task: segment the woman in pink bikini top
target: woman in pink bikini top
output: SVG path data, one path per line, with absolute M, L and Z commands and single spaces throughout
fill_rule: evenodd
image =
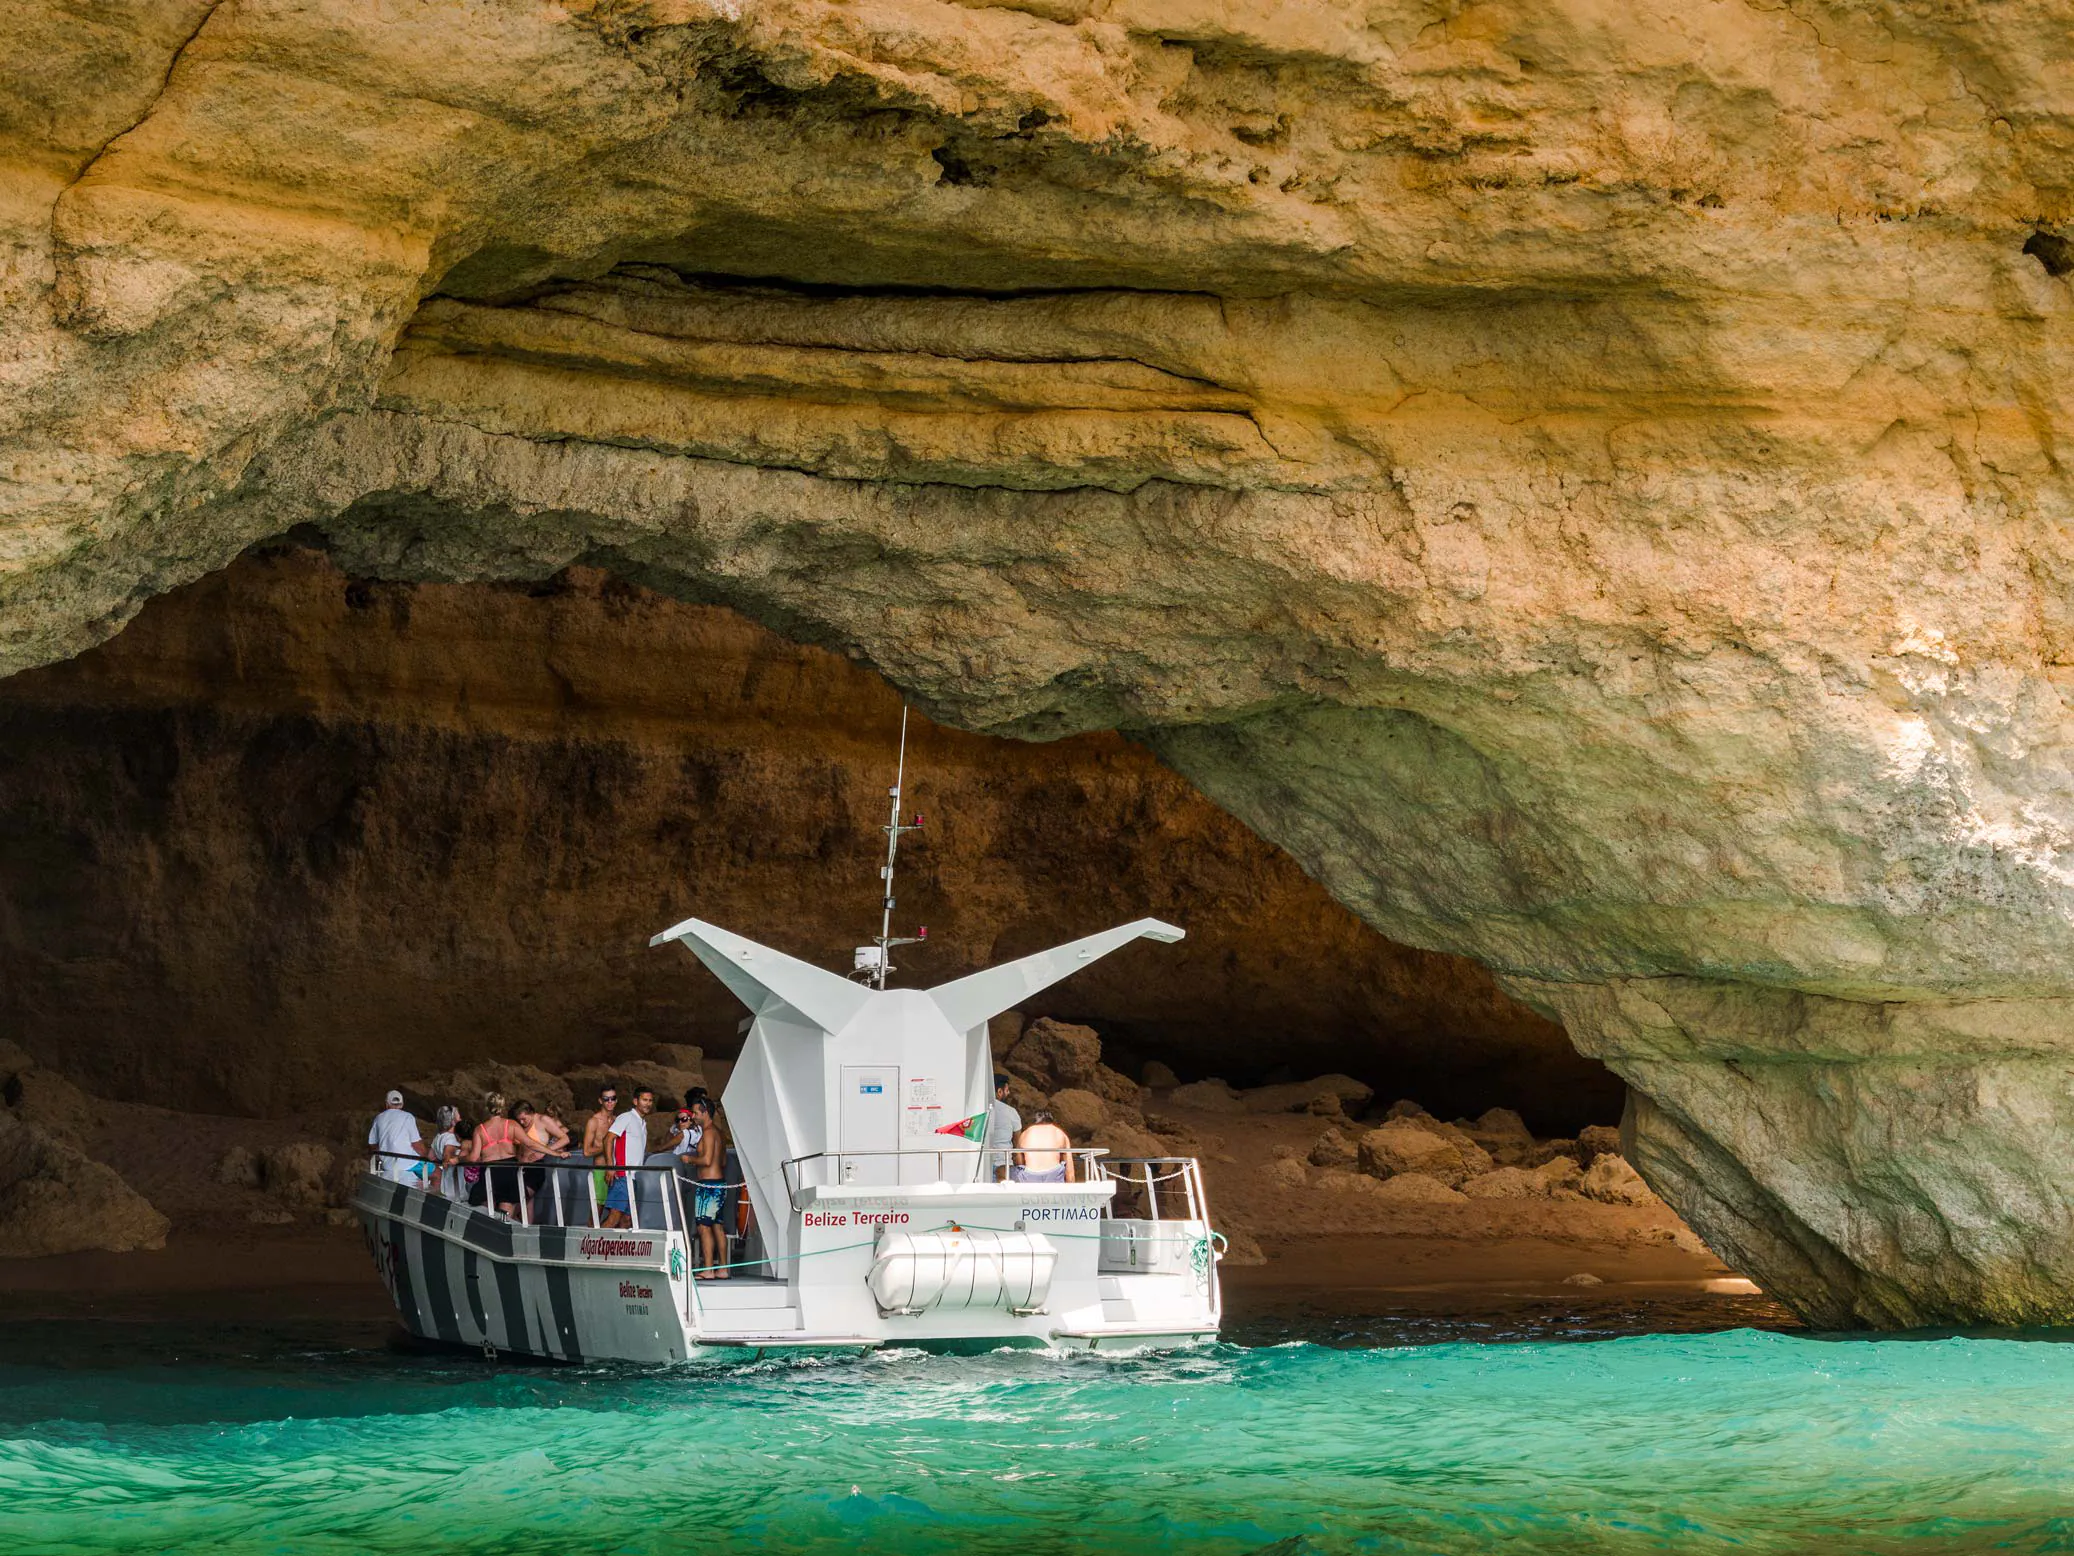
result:
M 482 1164 L 511 1162 L 516 1152 L 516 1144 L 523 1132 L 518 1124 L 507 1116 L 507 1099 L 500 1093 L 490 1093 L 484 1099 L 485 1119 L 474 1130 L 475 1161 Z M 520 1192 L 518 1168 L 513 1166 L 495 1168 L 485 1167 L 483 1178 L 486 1187 L 483 1199 L 508 1216 L 515 1216 Z

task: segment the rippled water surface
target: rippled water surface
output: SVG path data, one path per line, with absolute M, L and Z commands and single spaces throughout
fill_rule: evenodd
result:
M 2074 1549 L 2074 1346 L 2003 1339 L 1832 1341 L 1753 1331 L 1560 1342 L 1342 1346 L 1290 1343 L 1135 1360 L 897 1355 L 650 1371 L 516 1369 L 395 1351 L 362 1338 L 198 1334 L 183 1343 L 147 1326 L 50 1326 L 0 1344 L 0 1551 L 585 1552 L 728 1551 L 878 1552 L 1937 1551 Z

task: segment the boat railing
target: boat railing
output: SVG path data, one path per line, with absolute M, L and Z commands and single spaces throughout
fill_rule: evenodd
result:
M 1143 1219 L 1152 1221 L 1177 1220 L 1208 1225 L 1207 1199 L 1198 1158 L 1182 1156 L 1108 1158 L 1099 1165 L 1102 1174 L 1120 1186 L 1105 1209 L 1105 1217 L 1123 1219 L 1132 1210 L 1143 1209 Z
M 408 1153 L 372 1151 L 367 1170 L 374 1176 L 451 1199 L 441 1184 L 446 1174 L 479 1173 L 481 1201 L 466 1193 L 455 1201 L 492 1214 L 499 1204 L 515 1204 L 518 1211 L 512 1222 L 522 1226 L 600 1226 L 605 1206 L 598 1193 L 599 1178 L 609 1181 L 627 1174 L 629 1185 L 624 1211 L 630 1218 L 629 1230 L 689 1232 L 694 1223 L 685 1208 L 683 1180 L 674 1164 L 611 1165 L 546 1157 L 526 1163 L 510 1157 L 498 1161 L 445 1165 Z M 400 1174 L 383 1166 L 385 1161 L 409 1164 Z M 516 1190 L 507 1198 L 499 1190 Z
M 934 1183 L 954 1185 L 995 1181 L 1054 1182 L 1058 1179 L 1012 1179 L 1018 1156 L 1037 1154 L 1071 1157 L 1073 1181 L 1094 1182 L 1105 1176 L 1099 1165 L 1108 1152 L 1099 1147 L 1071 1147 L 1060 1150 L 1019 1150 L 1014 1147 L 984 1147 L 971 1145 L 934 1148 L 815 1153 L 787 1160 L 781 1165 L 788 1194 L 796 1206 L 799 1193 L 809 1187 L 870 1186 L 892 1189 Z

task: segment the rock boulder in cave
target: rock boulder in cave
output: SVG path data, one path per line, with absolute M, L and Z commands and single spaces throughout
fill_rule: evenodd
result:
M 1220 4 L 608 0 L 568 6 L 165 0 L 95 14 L 33 0 L 5 22 L 21 71 L 0 103 L 6 385 L 0 663 L 21 668 L 77 653 L 158 594 L 298 529 L 363 578 L 544 580 L 582 562 L 865 659 L 948 724 L 1032 737 L 1125 727 L 1396 941 L 1482 960 L 1635 1086 L 1637 1164 L 1701 1230 L 1807 1315 L 1832 1324 L 2074 1319 L 2074 1172 L 2055 1149 L 2074 881 L 2070 504 L 2059 441 L 2069 352 L 2069 32 L 2040 0 L 1942 5 Z

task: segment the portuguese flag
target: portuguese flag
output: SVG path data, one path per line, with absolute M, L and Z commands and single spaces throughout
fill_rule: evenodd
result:
M 958 1122 L 938 1127 L 934 1132 L 941 1135 L 956 1135 L 975 1142 L 983 1140 L 985 1134 L 987 1113 L 984 1111 Z

